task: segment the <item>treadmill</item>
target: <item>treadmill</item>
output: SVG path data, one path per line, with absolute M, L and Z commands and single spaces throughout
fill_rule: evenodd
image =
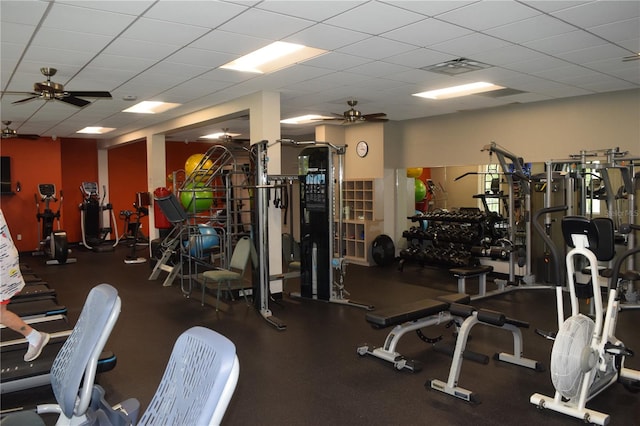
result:
M 0 394 L 20 391 L 50 384 L 50 372 L 53 362 L 73 328 L 68 322 L 66 315 L 67 308 L 57 303 L 55 291 L 39 279 L 35 274 L 28 272 L 21 266 L 24 275 L 29 275 L 29 280 L 18 295 L 13 297 L 8 306 L 11 311 L 18 315 L 28 324 L 40 331 L 45 332 L 51 335 L 50 341 L 43 349 L 41 354 L 36 360 L 29 362 L 24 362 L 24 355 L 27 349 L 27 340 L 20 334 L 0 324 L 0 356 L 2 360 L 0 367 Z M 98 364 L 98 373 L 109 371 L 116 366 L 116 357 L 112 352 L 104 351 L 101 355 Z
M 27 348 L 26 339 L 20 334 L 3 326 L 0 330 L 0 356 L 2 360 L 0 371 L 0 394 L 9 393 L 46 385 L 50 385 L 50 371 L 54 360 L 61 349 L 65 341 L 72 332 L 72 328 L 68 323 L 66 316 L 58 314 L 47 317 L 38 317 L 27 320 L 28 323 L 40 331 L 51 334 L 50 342 L 43 348 L 42 354 L 35 360 L 30 362 L 25 362 L 23 358 Z M 103 351 L 98 362 L 98 373 L 109 371 L 115 367 L 117 359 L 111 351 Z

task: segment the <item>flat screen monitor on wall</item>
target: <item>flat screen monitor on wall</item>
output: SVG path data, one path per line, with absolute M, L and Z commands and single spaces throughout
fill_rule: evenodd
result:
M 11 158 L 7 156 L 2 156 L 0 159 L 0 193 L 4 194 L 8 194 L 12 193 L 11 168 Z

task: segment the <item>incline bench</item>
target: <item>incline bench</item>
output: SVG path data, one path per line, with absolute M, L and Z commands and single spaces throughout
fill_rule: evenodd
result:
M 371 355 L 391 363 L 398 370 L 407 369 L 414 372 L 421 369 L 420 363 L 414 360 L 408 360 L 396 351 L 400 338 L 408 332 L 416 331 L 420 334 L 421 328 L 453 321 L 459 327 L 449 377 L 447 383 L 436 380 L 429 381 L 427 386 L 468 401 L 474 401 L 473 393 L 457 386 L 462 364 L 462 358 L 467 355 L 466 346 L 470 331 L 477 323 L 511 331 L 514 341 L 513 354 L 503 353 L 495 354 L 494 359 L 541 371 L 545 369 L 536 361 L 522 357 L 523 346 L 521 328 L 529 328 L 529 323 L 506 317 L 503 313 L 484 309 L 478 309 L 468 305 L 470 298 L 467 294 L 458 294 L 439 296 L 435 299 L 426 299 L 370 312 L 366 314 L 366 320 L 375 328 L 394 327 L 387 336 L 382 347 L 372 348 L 365 344 L 357 348 L 357 353 L 362 356 Z M 470 357 L 484 363 L 482 359 L 469 352 Z

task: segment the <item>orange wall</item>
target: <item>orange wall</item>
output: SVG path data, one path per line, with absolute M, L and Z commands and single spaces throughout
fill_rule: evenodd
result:
M 16 139 L 3 139 L 0 145 L 0 155 L 11 157 L 12 179 L 14 190 L 18 181 L 21 185 L 21 192 L 17 192 L 13 195 L 1 195 L 0 204 L 18 250 L 22 252 L 30 252 L 38 248 L 38 232 L 39 226 L 36 216 L 37 211 L 34 197 L 39 183 L 54 183 L 59 193 L 63 190 L 64 200 L 61 212 L 61 228 L 66 230 L 69 243 L 78 243 L 82 239 L 80 222 L 81 218 L 79 206 L 82 201 L 82 195 L 79 188 L 83 181 L 98 181 L 97 141 L 93 139 L 59 139 L 43 138 L 34 140 Z M 147 191 L 146 141 L 140 141 L 108 150 L 110 199 L 117 222 L 118 234 L 122 236 L 124 221 L 118 217 L 121 210 L 132 210 L 136 192 Z M 207 143 L 189 143 L 167 142 L 166 147 L 166 165 L 167 173 L 184 168 L 184 163 L 189 156 L 196 153 L 205 153 L 212 145 Z M 148 235 L 148 219 L 143 219 L 143 232 Z M 54 211 L 58 209 L 58 203 L 50 205 Z M 18 234 L 22 236 L 21 240 L 16 239 Z M 41 212 L 45 205 L 40 205 Z
M 135 211 L 133 205 L 136 200 L 136 192 L 147 192 L 146 140 L 119 146 L 108 151 L 108 162 L 109 184 L 110 191 L 109 198 L 113 206 L 115 216 L 117 221 L 118 232 L 121 236 L 124 232 L 124 220 L 119 218 L 120 211 L 126 210 Z M 142 226 L 142 232 L 148 236 L 148 219 L 146 216 L 141 220 Z
M 11 157 L 11 166 L 12 180 L 14 192 L 19 181 L 22 189 L 14 195 L 2 195 L 0 203 L 14 241 L 19 251 L 23 252 L 36 250 L 39 246 L 38 239 L 38 230 L 41 226 L 36 219 L 37 210 L 34 196 L 37 192 L 37 185 L 41 183 L 54 183 L 59 194 L 62 188 L 61 153 L 61 139 L 55 141 L 49 138 L 42 138 L 35 140 L 14 138 L 10 139 L 3 139 L 0 146 L 0 155 Z M 61 228 L 65 228 L 67 222 L 63 209 L 61 220 Z M 52 203 L 50 206 L 55 212 L 58 208 L 58 203 Z M 40 212 L 45 207 L 41 203 Z M 21 235 L 22 239 L 18 241 L 18 235 Z
M 82 203 L 83 197 L 80 187 L 83 181 L 94 182 L 98 181 L 97 141 L 92 139 L 64 139 L 61 145 L 61 156 L 62 180 L 64 191 L 64 196 L 63 215 L 65 219 L 67 236 L 68 242 L 78 242 L 82 240 L 80 204 Z M 100 188 L 100 196 L 102 196 L 102 188 Z

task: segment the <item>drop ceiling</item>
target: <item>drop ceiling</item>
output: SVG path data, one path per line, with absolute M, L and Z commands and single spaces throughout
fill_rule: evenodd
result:
M 95 138 L 109 139 L 259 91 L 275 91 L 281 94 L 281 118 L 313 113 L 327 115 L 346 111 L 348 99 L 358 99 L 358 109 L 364 114 L 385 112 L 390 120 L 399 121 L 469 110 L 640 88 L 640 60 L 622 60 L 640 53 L 640 1 L 155 1 L 0 1 L 2 117 L 21 133 L 63 137 L 82 137 L 75 132 L 87 126 L 116 127 L 115 131 Z M 258 75 L 219 69 L 221 65 L 279 39 L 328 50 L 326 54 L 270 74 Z M 71 91 L 110 91 L 113 99 L 93 99 L 90 105 L 80 108 L 57 101 L 34 100 L 12 105 L 27 95 L 4 92 L 31 92 L 34 83 L 44 81 L 40 67 L 59 69 L 53 80 Z M 501 96 L 471 96 L 443 101 L 419 99 L 410 94 L 475 81 L 487 81 L 510 89 Z M 241 117 L 230 121 L 203 123 L 203 127 L 182 130 L 171 136 L 174 140 L 191 140 L 224 128 L 248 138 L 248 121 Z M 125 98 L 134 96 L 138 99 L 181 103 L 180 107 L 159 115 L 141 115 L 120 112 L 133 104 Z M 424 70 L 432 65 L 465 58 L 490 67 L 451 75 Z M 283 125 L 282 135 L 313 134 L 312 127 Z

